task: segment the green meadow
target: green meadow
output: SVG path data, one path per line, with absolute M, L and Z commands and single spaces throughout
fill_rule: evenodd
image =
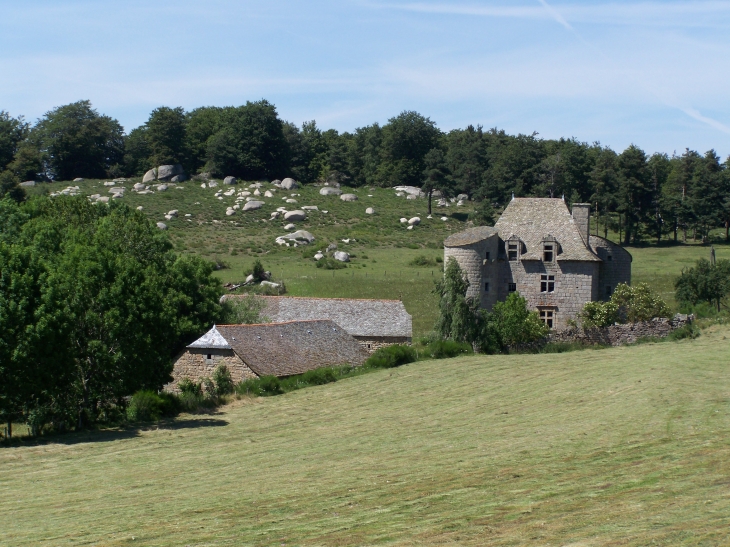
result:
M 71 434 L 36 443 L 28 441 L 0 451 L 0 515 L 0 545 L 166 546 L 517 545 L 722 545 L 730 543 L 730 343 L 728 326 L 713 326 L 695 340 L 546 355 L 478 356 L 414 363 L 276 397 L 238 400 L 209 415 L 186 415 L 145 428 Z

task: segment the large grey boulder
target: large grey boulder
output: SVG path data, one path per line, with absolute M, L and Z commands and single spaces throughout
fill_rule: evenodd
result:
M 468 201 L 469 199 L 468 195 L 462 193 L 457 196 L 457 201 Z
M 290 221 L 302 221 L 306 219 L 306 213 L 302 210 L 295 210 L 293 211 L 289 211 L 284 214 L 284 219 Z
M 299 187 L 298 183 L 293 179 L 291 178 L 285 178 L 281 183 L 281 187 L 288 190 L 295 189 Z
M 331 195 L 336 195 L 338 196 L 342 194 L 342 192 L 340 189 L 331 187 L 324 187 L 319 190 L 320 195 L 326 196 Z
M 417 225 L 419 225 L 421 221 L 420 217 L 412 217 L 412 218 L 408 220 L 408 224 L 412 226 Z
M 223 184 L 226 185 L 235 185 L 237 184 L 237 180 L 236 177 L 230 176 L 226 176 L 224 179 Z
M 340 197 L 341 200 L 347 202 L 351 202 L 356 201 L 358 200 L 358 196 L 354 194 L 342 194 Z
M 146 172 L 143 177 L 142 181 L 143 183 L 147 183 L 155 180 L 157 176 L 157 170 L 158 169 L 154 168 Z
M 84 180 L 84 178 L 78 177 L 74 179 L 73 178 L 73 182 L 80 182 Z
M 170 182 L 183 182 L 187 180 L 189 180 L 188 179 L 187 175 L 183 173 L 183 174 L 173 176 L 170 180 Z
M 184 170 L 180 164 L 173 165 L 162 165 L 157 168 L 157 180 L 169 180 L 176 175 L 180 175 L 184 174 Z
M 343 262 L 349 262 L 350 260 L 350 256 L 347 252 L 341 251 L 336 251 L 333 255 L 333 259 Z
M 300 244 L 304 244 L 311 243 L 315 241 L 315 237 L 309 232 L 304 230 L 298 230 L 298 231 L 278 237 L 277 242 L 280 240 L 286 240 L 295 242 Z
M 264 203 L 265 202 L 252 200 L 245 203 L 245 204 L 242 208 L 243 211 L 247 211 L 260 209 L 264 204 Z

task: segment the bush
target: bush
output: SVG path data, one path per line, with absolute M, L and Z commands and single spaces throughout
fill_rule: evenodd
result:
M 473 353 L 472 347 L 467 343 L 462 343 L 451 340 L 438 340 L 430 343 L 426 349 L 427 353 L 434 359 L 448 358 L 455 357 L 459 355 L 469 354 Z
M 619 321 L 619 307 L 614 303 L 610 301 L 608 302 L 590 302 L 586 303 L 580 315 L 583 326 L 588 328 L 595 327 L 604 327 L 612 325 Z
M 147 390 L 145 391 L 139 391 L 132 396 L 127 411 L 127 417 L 130 422 L 151 421 L 157 421 L 162 415 L 165 402 L 158 394 L 152 391 Z
M 202 396 L 202 388 L 200 383 L 196 383 L 185 376 L 178 384 L 178 388 L 182 394 L 187 394 L 198 395 Z
M 365 363 L 364 366 L 371 368 L 394 368 L 417 360 L 417 353 L 415 349 L 409 346 L 403 345 L 393 345 L 381 348 L 375 351 Z
M 514 347 L 535 342 L 546 336 L 548 332 L 548 328 L 540 319 L 537 313 L 529 311 L 527 307 L 526 299 L 515 292 L 510 294 L 504 302 L 497 302 L 493 307 L 492 313 L 487 315 L 483 338 L 489 340 L 483 342 L 483 346 L 489 347 L 493 344 L 492 339 L 496 339 L 503 349 Z
M 333 270 L 342 269 L 347 267 L 345 263 L 341 262 L 330 257 L 322 257 L 316 264 L 316 268 L 323 268 L 327 270 Z
M 609 302 L 591 302 L 586 304 L 580 314 L 584 327 L 603 327 L 618 323 L 646 321 L 656 318 L 665 318 L 670 316 L 670 311 L 666 303 L 652 292 L 648 285 L 644 283 L 640 283 L 634 286 L 630 286 L 622 283 L 617 286 Z
M 215 385 L 215 394 L 218 396 L 230 394 L 234 392 L 234 385 L 231 374 L 226 365 L 219 365 L 215 370 L 212 377 L 212 380 Z
M 437 263 L 435 259 L 428 257 L 424 255 L 419 255 L 410 261 L 408 265 L 415 266 L 432 266 L 430 267 L 436 266 Z
M 301 383 L 308 385 L 323 385 L 337 381 L 337 376 L 334 370 L 328 367 L 323 367 L 315 370 L 311 370 L 301 375 Z
M 667 336 L 667 340 L 675 341 L 685 339 L 694 339 L 700 337 L 700 328 L 692 323 L 688 323 L 673 331 Z

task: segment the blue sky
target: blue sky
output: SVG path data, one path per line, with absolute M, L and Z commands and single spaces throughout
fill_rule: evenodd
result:
M 633 142 L 649 152 L 681 153 L 686 146 L 703 152 L 713 147 L 725 158 L 730 152 L 730 1 L 648 2 L 489 1 L 314 0 L 300 3 L 288 0 L 247 1 L 210 0 L 142 1 L 0 0 L 0 109 L 32 121 L 57 105 L 88 98 L 99 111 L 117 118 L 128 131 L 144 122 L 153 108 L 160 106 L 236 105 L 263 98 L 275 103 L 282 118 L 298 124 L 314 118 L 320 127 L 344 131 L 386 120 L 404 110 L 415 110 L 432 119 L 445 131 L 470 124 L 501 128 L 510 133 L 537 133 L 544 138 L 573 137 L 589 142 L 598 141 L 619 151 Z

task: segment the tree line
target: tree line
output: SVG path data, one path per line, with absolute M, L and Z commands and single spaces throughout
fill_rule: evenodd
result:
M 303 182 L 330 181 L 356 187 L 365 185 L 388 187 L 402 184 L 422 187 L 431 197 L 437 190 L 447 197 L 463 193 L 481 203 L 474 220 L 487 224 L 512 196 L 565 197 L 567 202 L 590 202 L 597 213 L 599 232 L 617 231 L 626 245 L 644 240 L 707 238 L 712 229 L 724 226 L 726 239 L 730 239 L 730 163 L 711 150 L 703 154 L 687 149 L 681 155 L 648 154 L 634 144 L 619 153 L 596 142 L 590 144 L 573 139 L 542 139 L 537 135 L 509 135 L 497 128 L 486 130 L 479 126 L 442 132 L 430 118 L 406 110 L 383 125 L 376 123 L 347 132 L 320 129 L 314 120 L 297 125 L 281 120 L 273 104 L 263 100 L 235 107 L 201 107 L 187 112 L 182 108 L 159 107 L 152 111 L 146 123 L 126 133 L 118 121 L 95 111 L 88 100 L 54 108 L 33 124 L 0 111 L 0 192 L 23 199 L 16 185 L 18 180 L 69 180 L 76 177 L 92 178 L 138 176 L 157 165 L 181 163 L 188 174 L 206 172 L 216 176 L 232 175 L 247 180 L 293 177 Z

